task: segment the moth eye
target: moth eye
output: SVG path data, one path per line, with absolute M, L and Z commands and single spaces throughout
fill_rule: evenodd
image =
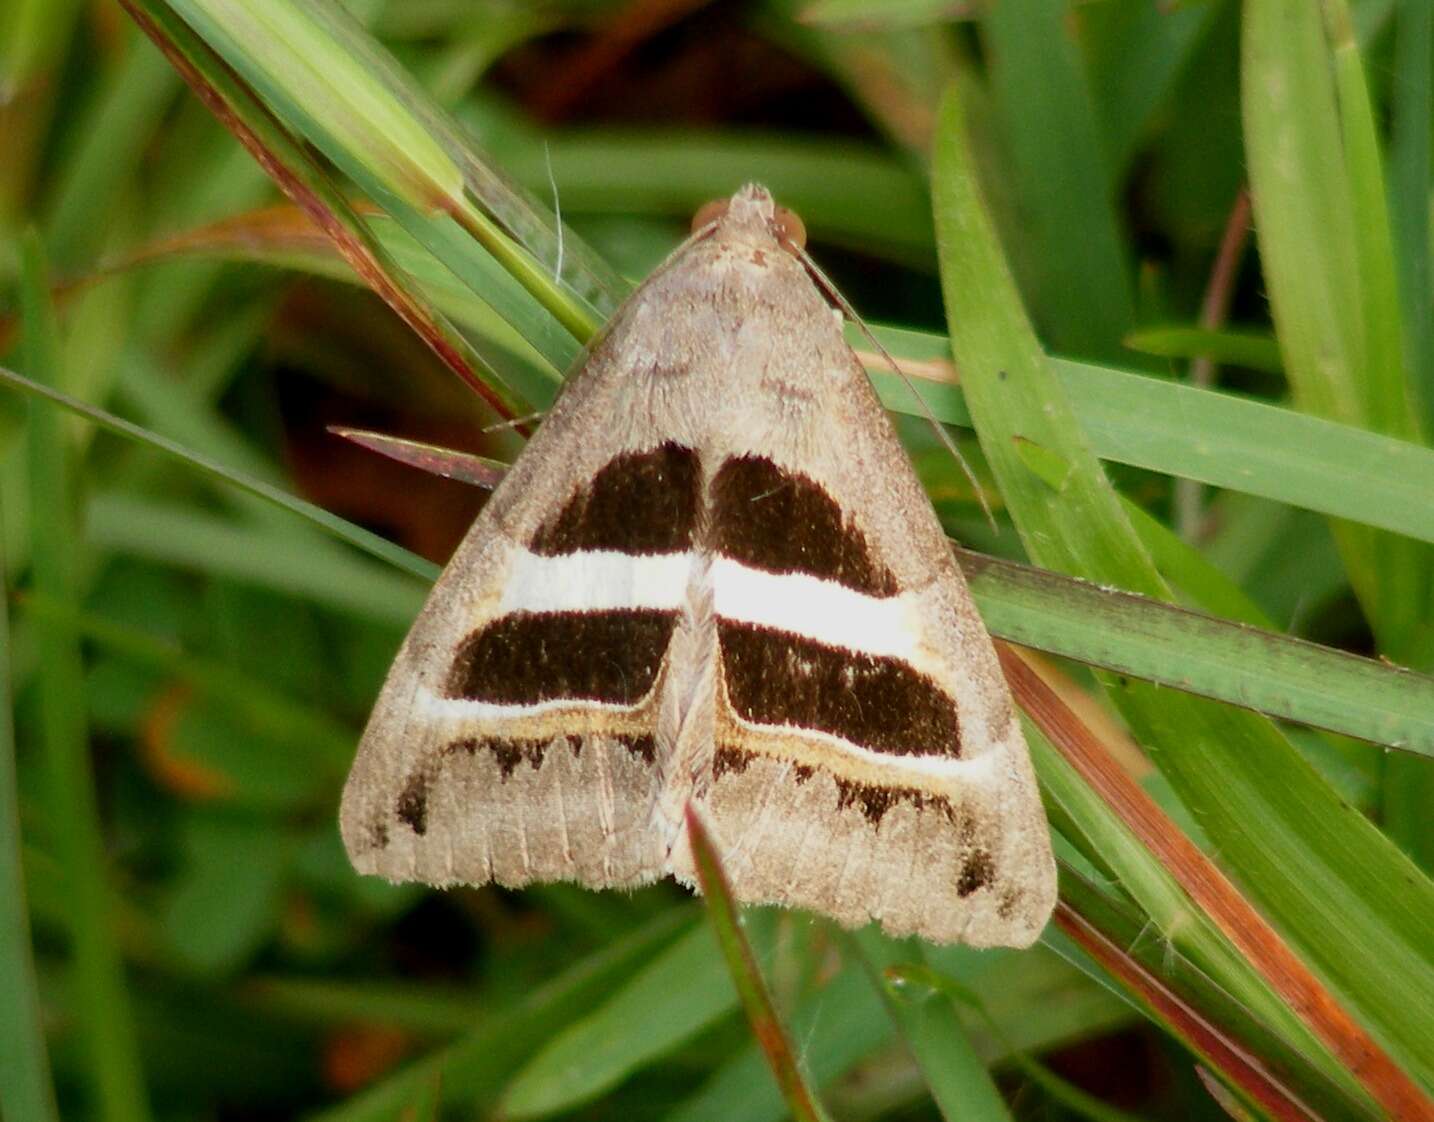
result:
M 777 205 L 773 219 L 778 240 L 797 249 L 804 249 L 808 236 L 803 221 L 795 212 Z
M 722 217 L 727 211 L 730 201 L 726 199 L 718 199 L 706 202 L 694 214 L 691 224 L 691 232 L 697 232 Z

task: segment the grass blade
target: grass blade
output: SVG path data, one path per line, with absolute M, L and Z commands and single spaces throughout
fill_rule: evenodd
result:
M 336 537 L 403 571 L 431 582 L 437 575 L 437 567 L 382 538 L 270 484 L 235 471 L 201 454 L 185 448 L 175 442 L 0 366 L 0 384 L 7 384 L 26 393 L 43 398 L 93 422 L 102 428 L 127 439 L 136 441 L 181 461 L 206 474 L 274 504 L 324 528 Z
M 12 716 L 8 579 L 5 575 L 3 541 L 0 541 L 0 590 L 6 594 L 0 608 L 0 1022 L 8 1027 L 0 1034 L 0 1069 L 7 1073 L 0 1081 L 0 1115 L 14 1122 L 59 1122 L 42 1022 L 21 858 L 22 844 L 15 760 L 15 743 Z
M 75 1005 L 88 1041 L 93 1087 L 100 1116 L 108 1122 L 145 1122 L 149 1113 L 122 964 L 111 923 L 114 913 L 107 873 L 107 860 L 91 766 L 85 708 L 84 672 L 77 638 L 65 628 L 36 627 L 40 656 L 41 724 L 54 844 L 64 876 L 75 985 Z M 67 450 L 57 415 L 48 403 L 31 401 L 29 428 L 33 584 L 37 592 L 60 604 L 72 604 L 79 593 L 74 500 L 70 487 Z M 24 361 L 38 381 L 58 381 L 58 344 L 41 248 L 32 235 L 23 246 Z
M 1144 968 L 1141 964 L 1064 902 L 1058 904 L 1055 920 L 1063 932 L 1130 991 L 1139 995 L 1154 1017 L 1170 1026 L 1199 1054 L 1230 1079 L 1273 1118 L 1286 1122 L 1313 1122 L 1320 1117 L 1290 1093 L 1261 1065 L 1260 1060 L 1232 1043 L 1218 1027 L 1208 1022 L 1198 1009 L 1184 1001 L 1163 982 L 1160 976 Z
M 249 91 L 213 59 L 189 30 L 162 3 L 139 0 L 122 0 L 129 14 L 211 111 L 236 137 L 280 187 L 326 235 L 357 276 L 388 304 L 453 372 L 502 414 L 510 418 L 529 412 L 525 404 L 419 294 L 311 157 L 255 102 Z
M 685 909 L 669 909 L 642 927 L 578 963 L 553 980 L 522 997 L 514 1007 L 499 1012 L 461 1040 L 411 1065 L 337 1106 L 310 1117 L 312 1122 L 392 1122 L 424 1087 L 439 1078 L 443 1103 L 465 1106 L 470 1113 L 490 1107 L 512 1077 L 514 1068 L 626 983 L 652 959 L 663 954 L 681 930 L 691 925 L 691 913 Z
M 511 1078 L 502 1100 L 501 1113 L 507 1117 L 534 1117 L 571 1109 L 594 1098 L 732 1012 L 738 1000 L 705 926 L 698 926 L 671 944 L 595 1007 L 556 1034 Z M 671 995 L 679 990 L 685 999 L 680 1003 L 672 1002 Z
M 1028 262 L 1033 304 L 1043 309 L 1054 346 L 1062 352 L 1088 358 L 1113 355 L 1135 319 L 1133 291 L 1115 207 L 1114 182 L 1082 58 L 1067 24 L 1069 13 L 1063 0 L 1006 0 L 989 8 L 983 20 L 983 39 L 991 55 L 990 78 L 1003 141 L 1010 154 L 1015 190 L 1035 251 Z
M 1221 620 L 1150 599 L 1095 586 L 1045 571 L 958 549 L 958 556 L 989 630 L 1000 637 L 1111 670 L 1272 715 L 1396 747 L 1424 756 L 1434 756 L 1434 678 L 1273 632 Z
M 1229 941 L 1239 949 L 1282 998 L 1356 1074 L 1368 1076 L 1371 1054 L 1377 1067 L 1393 1067 L 1368 1034 L 1335 999 L 1282 938 L 1143 790 L 1110 760 L 1078 719 L 1010 647 L 997 647 L 1002 667 L 1019 703 L 1089 786 L 1121 817 Z M 1409 1079 L 1396 1069 L 1377 1073 L 1381 1088 L 1391 1097 L 1402 1094 L 1407 1108 L 1421 1109 L 1420 1091 L 1410 1083 L 1407 1091 L 1400 1086 Z
M 1382 1048 L 1323 1019 L 1324 1009 L 1297 1009 L 1372 1093 L 1394 1112 L 1417 1118 L 1431 1111 L 1430 1100 L 1400 1065 L 1433 1078 L 1434 1020 L 1413 1013 L 1409 986 L 1434 986 L 1426 935 L 1434 907 L 1434 887 L 1373 826 L 1347 807 L 1277 730 L 1262 718 L 1129 680 L 1103 679 L 1103 684 L 1182 798 L 1200 818 L 1220 852 L 1264 911 L 1377 1032 Z M 961 103 L 951 95 L 943 105 L 934 190 L 943 284 L 953 344 L 983 447 L 1032 561 L 1157 598 L 1171 597 L 1093 456 L 1077 418 L 1039 347 L 1013 284 L 976 180 Z M 1065 459 L 1069 467 L 1058 488 L 1032 469 L 1019 450 L 1022 441 Z M 1411 886 L 1396 899 L 1374 887 L 1387 878 Z M 1238 998 L 1246 999 L 1248 980 L 1218 977 Z
M 923 959 L 916 945 L 902 946 L 868 927 L 854 937 L 868 974 L 922 1071 L 924 1079 L 943 1118 L 951 1122 L 1008 1122 L 1012 1117 L 986 1066 L 981 1061 L 951 1003 L 896 981 L 889 972 L 901 964 Z
M 763 1051 L 794 1119 L 798 1122 L 827 1122 L 827 1115 L 799 1067 L 787 1033 L 776 1010 L 748 942 L 741 929 L 737 909 L 720 864 L 720 860 L 695 807 L 689 804 L 686 809 L 686 825 L 701 891 L 728 971 L 739 995 L 752 1030 Z

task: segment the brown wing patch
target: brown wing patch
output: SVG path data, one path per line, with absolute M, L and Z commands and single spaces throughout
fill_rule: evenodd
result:
M 749 624 L 718 620 L 718 637 L 727 696 L 733 710 L 743 719 L 757 724 L 798 727 L 826 732 L 875 751 L 903 755 L 960 755 L 959 723 L 954 702 L 936 683 L 901 659 L 874 656 L 819 643 L 792 633 Z
M 870 596 L 889 597 L 899 592 L 893 574 L 873 556 L 863 533 L 846 518 L 840 505 L 814 479 L 781 467 L 766 457 L 749 455 L 727 459 L 716 473 L 710 488 L 711 516 L 710 546 L 722 555 L 752 567 L 774 573 L 802 573 L 836 582 Z
M 629 554 L 656 554 L 682 552 L 689 549 L 700 506 L 700 465 L 696 451 L 668 441 L 648 451 L 619 454 L 598 471 L 589 484 L 572 495 L 558 514 L 543 523 L 530 541 L 531 550 L 541 555 L 553 556 L 588 550 L 609 550 Z
M 634 705 L 648 694 L 655 681 L 675 623 L 675 612 L 633 609 L 589 612 L 509 613 L 473 633 L 459 645 L 445 688 L 448 697 L 504 704 L 530 704 L 551 699 L 568 698 Z
M 404 823 L 416 834 L 420 836 L 425 835 L 427 827 L 428 776 L 423 772 L 419 772 L 410 777 L 399 796 L 395 810 L 397 818 Z

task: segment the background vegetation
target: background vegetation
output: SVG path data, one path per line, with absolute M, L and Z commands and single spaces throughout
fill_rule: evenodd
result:
M 0 381 L 0 500 L 9 609 L 0 674 L 12 697 L 0 733 L 0 1115 L 28 1120 L 467 1117 L 710 1118 L 1328 1118 L 1434 1118 L 1434 678 L 1434 468 L 1434 336 L 1429 268 L 1432 10 L 1426 0 L 998 0 L 755 0 L 745 3 L 452 0 L 12 0 L 0 17 Z M 429 581 L 482 500 L 479 488 L 414 470 L 419 460 L 470 476 L 485 464 L 410 446 L 396 464 L 327 430 L 351 425 L 502 461 L 520 446 L 522 427 L 484 428 L 543 408 L 590 334 L 679 237 L 697 204 L 755 178 L 806 219 L 813 251 L 954 433 L 995 509 L 994 526 L 883 357 L 852 331 L 954 538 L 992 632 L 1057 658 L 1002 656 L 1023 707 L 1061 857 L 1062 907 L 1040 944 L 1023 953 L 923 947 L 764 909 L 742 925 L 772 1002 L 766 1007 L 734 927 L 667 884 L 625 896 L 551 887 L 438 893 L 362 880 L 345 863 L 335 824 L 338 790 L 380 678 Z M 782 1093 L 740 1011 L 785 1021 L 791 1052 L 767 1043 Z

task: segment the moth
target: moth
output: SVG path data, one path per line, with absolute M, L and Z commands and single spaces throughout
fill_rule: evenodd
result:
M 836 315 L 794 249 L 786 217 L 763 187 L 750 184 L 734 196 L 626 300 L 458 547 L 397 655 L 364 734 L 342 798 L 341 832 L 358 871 L 437 885 L 574 881 L 593 888 L 635 887 L 668 875 L 693 886 L 696 874 L 684 823 L 689 802 L 707 827 L 738 900 L 809 908 L 850 927 L 878 920 L 887 933 L 978 945 L 1030 945 L 1053 910 L 1056 870 L 1027 749 L 996 656 L 936 517 Z

